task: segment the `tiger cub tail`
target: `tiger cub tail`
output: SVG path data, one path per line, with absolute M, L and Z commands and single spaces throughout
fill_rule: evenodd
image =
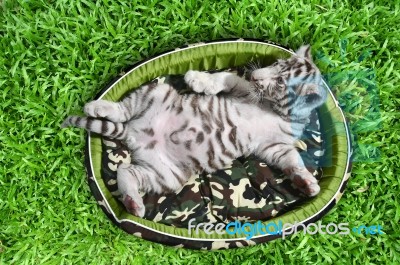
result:
M 62 123 L 61 127 L 64 128 L 70 126 L 86 129 L 88 131 L 92 132 L 108 137 L 115 139 L 119 139 L 122 140 L 126 138 L 126 126 L 122 123 L 116 122 L 112 122 L 104 120 L 88 117 L 70 116 Z

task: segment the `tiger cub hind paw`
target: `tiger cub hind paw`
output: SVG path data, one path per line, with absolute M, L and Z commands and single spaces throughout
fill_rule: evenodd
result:
M 128 212 L 134 215 L 142 218 L 144 216 L 145 212 L 145 207 L 142 202 L 141 199 L 139 201 L 135 201 L 131 196 L 127 195 L 125 195 L 122 200 L 123 203 L 125 207 Z
M 119 121 L 118 116 L 118 108 L 116 104 L 116 103 L 104 100 L 95 100 L 85 104 L 84 108 L 84 112 L 87 116 L 97 118 L 106 118 L 110 120 L 110 121 L 117 122 Z

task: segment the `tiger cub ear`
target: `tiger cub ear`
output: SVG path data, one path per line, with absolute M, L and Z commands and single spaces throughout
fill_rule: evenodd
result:
M 318 95 L 320 93 L 319 89 L 319 85 L 317 84 L 307 84 L 305 93 L 307 94 L 305 95 Z
M 311 60 L 312 60 L 311 51 L 311 46 L 309 45 L 304 45 L 300 47 L 296 52 L 296 54 L 300 57 L 305 58 Z

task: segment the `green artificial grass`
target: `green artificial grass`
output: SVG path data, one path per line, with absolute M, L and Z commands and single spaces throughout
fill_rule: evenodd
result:
M 106 1 L 68 0 L 52 1 L 38 0 L 26 1 L 4 0 L 0 5 L 0 264 L 316 264 L 400 264 L 399 140 L 400 56 L 400 6 L 399 1 L 259 1 L 252 0 L 215 2 L 206 0 L 170 1 Z M 383 235 L 305 235 L 299 233 L 284 240 L 278 239 L 268 243 L 246 248 L 209 252 L 177 249 L 146 241 L 127 234 L 113 225 L 97 205 L 88 188 L 83 161 L 84 157 L 85 132 L 77 129 L 60 129 L 60 124 L 68 114 L 81 114 L 84 103 L 94 97 L 101 87 L 131 64 L 155 54 L 189 43 L 232 37 L 243 37 L 270 40 L 296 49 L 303 43 L 312 43 L 315 61 L 336 93 L 350 123 L 355 142 L 353 173 L 345 193 L 338 205 L 320 220 L 324 224 L 346 222 L 351 226 L 368 225 L 382 225 Z

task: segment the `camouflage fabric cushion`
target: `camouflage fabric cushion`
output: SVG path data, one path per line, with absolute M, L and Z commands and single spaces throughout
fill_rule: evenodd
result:
M 145 219 L 176 227 L 187 227 L 189 220 L 195 218 L 196 222 L 228 223 L 235 220 L 253 222 L 260 220 L 267 220 L 288 211 L 308 199 L 293 187 L 291 181 L 280 171 L 252 157 L 246 158 L 242 157 L 234 161 L 231 168 L 220 170 L 212 174 L 206 174 L 194 175 L 182 189 L 172 194 L 159 195 L 151 194 L 144 194 L 143 197 L 146 208 Z M 310 123 L 307 127 L 297 146 L 308 169 L 320 180 L 323 172 L 319 166 L 320 157 L 324 154 L 317 111 L 313 112 Z M 118 165 L 123 162 L 130 163 L 131 159 L 128 149 L 118 140 L 102 138 L 102 177 L 109 191 L 115 196 L 119 196 L 117 189 L 116 172 Z M 153 86 L 163 82 L 171 84 L 182 93 L 187 93 L 188 89 L 185 84 L 182 75 L 170 75 L 157 78 L 150 82 Z

